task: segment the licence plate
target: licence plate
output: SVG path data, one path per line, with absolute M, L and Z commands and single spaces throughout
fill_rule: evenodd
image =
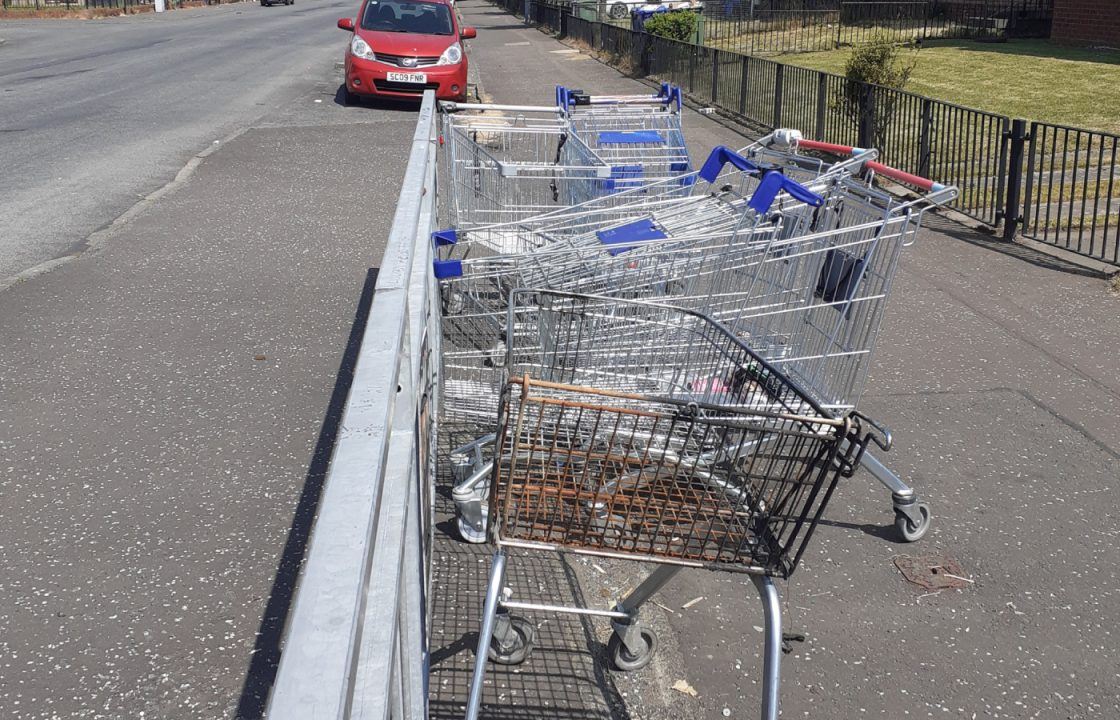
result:
M 420 73 L 387 72 L 387 80 L 397 82 L 423 84 L 427 83 L 427 78 L 426 74 Z

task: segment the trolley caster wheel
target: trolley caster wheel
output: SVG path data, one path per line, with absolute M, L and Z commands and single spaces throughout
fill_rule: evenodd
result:
M 482 520 L 481 527 L 476 527 L 471 523 L 461 517 L 457 518 L 457 526 L 460 536 L 464 542 L 472 544 L 481 544 L 486 542 L 486 515 L 484 511 Z
M 657 637 L 651 628 L 640 627 L 640 636 L 645 650 L 637 655 L 633 654 L 626 646 L 617 632 L 612 635 L 608 643 L 607 650 L 612 663 L 616 669 L 626 672 L 638 670 L 648 665 L 652 659 L 657 647 Z
M 517 665 L 522 663 L 526 660 L 532 649 L 535 635 L 535 626 L 526 618 L 510 615 L 509 620 L 511 635 L 503 646 L 496 635 L 492 637 L 488 651 L 488 658 L 496 664 L 507 665 Z
M 924 536 L 930 527 L 932 518 L 929 506 L 925 503 L 917 503 L 916 508 L 921 520 L 916 524 L 904 513 L 896 509 L 895 527 L 902 539 L 906 542 L 916 542 Z

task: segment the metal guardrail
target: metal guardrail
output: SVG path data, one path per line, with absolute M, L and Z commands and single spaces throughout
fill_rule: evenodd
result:
M 396 212 L 381 265 L 359 355 L 286 635 L 267 711 L 269 720 L 426 718 L 427 712 L 430 511 L 435 465 L 435 426 L 438 404 L 439 332 L 429 237 L 434 228 L 436 147 L 435 98 L 431 90 L 424 94 Z

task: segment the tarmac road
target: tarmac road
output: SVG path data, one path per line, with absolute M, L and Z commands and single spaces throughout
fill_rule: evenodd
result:
M 304 0 L 292 6 L 264 7 L 251 3 L 91 21 L 21 21 L 5 23 L 0 34 L 6 41 L 0 47 L 0 242 L 0 280 L 80 249 L 89 234 L 112 221 L 141 198 L 172 179 L 190 156 L 294 98 L 310 91 L 314 78 L 312 69 L 341 56 L 345 39 L 333 22 L 356 8 L 355 0 Z
M 0 134 L 0 241 L 7 271 L 62 253 L 171 178 L 202 148 L 215 148 L 187 174 L 96 237 L 69 261 L 0 289 L 0 716 L 5 720 L 68 718 L 199 720 L 260 717 L 279 652 L 278 645 L 360 335 L 388 231 L 416 121 L 414 106 L 340 106 L 340 57 L 347 35 L 332 26 L 351 4 L 299 2 L 270 9 L 246 4 L 100 22 L 8 23 L 0 31 L 10 41 L 0 48 L 2 78 L 3 128 L 22 121 L 28 132 Z M 55 93 L 91 80 L 30 78 L 84 68 L 99 87 L 64 99 Z M 150 67 L 163 67 L 163 85 L 155 79 L 125 80 Z

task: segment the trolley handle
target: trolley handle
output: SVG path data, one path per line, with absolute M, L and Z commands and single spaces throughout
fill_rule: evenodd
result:
M 765 175 L 748 202 L 748 206 L 757 213 L 762 214 L 768 212 L 779 193 L 785 191 L 794 198 L 812 207 L 820 207 L 824 202 L 824 198 L 778 171 L 769 171 Z
M 729 163 L 738 169 L 752 175 L 756 175 L 761 172 L 760 168 L 748 159 L 726 146 L 721 145 L 713 149 L 699 172 L 699 177 L 712 184 L 718 177 L 725 165 Z
M 454 229 L 445 229 L 431 233 L 431 239 L 433 250 L 433 274 L 439 280 L 463 276 L 462 261 L 458 259 L 439 259 L 439 247 L 455 245 L 458 241 L 458 232 Z
M 848 433 L 846 453 L 842 457 L 838 458 L 842 475 L 847 478 L 852 476 L 860 465 L 869 444 L 873 442 L 884 451 L 889 451 L 893 444 L 893 437 L 891 431 L 883 425 L 857 410 L 852 410 L 848 417 L 852 424 Z M 875 432 L 864 432 L 864 423 Z
M 870 159 L 864 166 L 877 174 L 913 187 L 932 193 L 939 193 L 946 190 L 948 186 L 923 177 L 894 168 Z M 871 152 L 867 149 L 812 140 L 798 139 L 796 143 L 798 147 L 844 156 L 856 157 Z

